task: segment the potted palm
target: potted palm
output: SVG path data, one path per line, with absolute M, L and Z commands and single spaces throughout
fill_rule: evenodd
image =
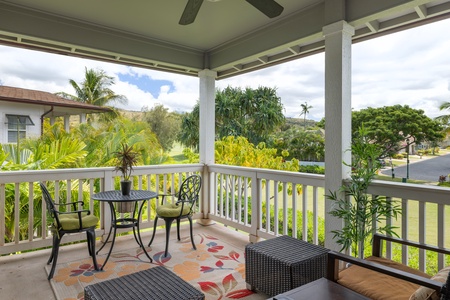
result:
M 334 201 L 330 214 L 344 220 L 344 227 L 339 230 L 335 230 L 331 231 L 338 244 L 342 246 L 342 250 L 352 250 L 354 257 L 364 258 L 364 250 L 365 243 L 372 235 L 375 229 L 380 233 L 397 236 L 396 227 L 385 222 L 388 219 L 392 217 L 396 218 L 401 212 L 401 207 L 396 203 L 382 196 L 368 194 L 367 190 L 381 166 L 379 158 L 383 150 L 368 139 L 367 129 L 361 127 L 358 131 L 358 135 L 353 139 L 351 147 L 352 156 L 352 160 L 351 164 L 345 164 L 351 168 L 351 178 L 349 182 L 342 185 L 339 190 L 325 195 L 327 199 Z
M 121 143 L 121 149 L 115 152 L 116 164 L 115 170 L 122 173 L 121 190 L 123 195 L 130 195 L 131 187 L 131 182 L 130 178 L 133 166 L 136 166 L 138 153 L 133 149 L 133 145 L 132 147 L 125 143 Z

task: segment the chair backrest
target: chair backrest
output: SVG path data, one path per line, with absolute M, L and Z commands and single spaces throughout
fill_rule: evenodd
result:
M 40 186 L 44 200 L 45 200 L 47 209 L 50 215 L 56 222 L 58 228 L 60 228 L 60 224 L 58 216 L 56 207 L 52 198 L 48 190 L 45 185 L 41 182 L 40 181 Z
M 192 208 L 198 199 L 201 186 L 201 177 L 198 175 L 191 175 L 184 180 L 180 187 L 180 188 L 179 192 L 177 196 L 178 200 L 181 200 L 190 202 L 190 206 L 192 211 Z

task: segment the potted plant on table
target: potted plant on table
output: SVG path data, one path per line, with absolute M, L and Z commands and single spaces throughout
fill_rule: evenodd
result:
M 136 166 L 138 153 L 133 149 L 133 145 L 132 147 L 125 143 L 121 143 L 121 149 L 115 152 L 116 164 L 115 170 L 122 172 L 121 189 L 123 195 L 130 195 L 131 187 L 131 182 L 130 178 L 132 170 L 133 170 L 133 166 Z

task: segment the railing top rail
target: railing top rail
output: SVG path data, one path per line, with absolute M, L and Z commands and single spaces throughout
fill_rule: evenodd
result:
M 432 185 L 415 184 L 411 183 L 398 183 L 378 180 L 374 180 L 368 189 L 368 193 L 376 195 L 381 195 L 389 197 L 393 197 L 412 200 L 435 203 L 440 204 L 450 204 L 450 188 L 436 186 Z
M 53 180 L 85 179 L 90 178 L 103 178 L 106 176 L 121 176 L 114 171 L 115 167 L 100 167 L 96 168 L 71 168 L 63 169 L 41 170 L 0 171 L 0 184 L 9 183 L 31 182 Z M 185 164 L 183 165 L 158 165 L 138 166 L 134 167 L 132 175 L 155 174 L 190 172 L 195 172 L 202 171 L 205 165 L 201 164 Z
M 305 184 L 315 186 L 324 187 L 324 175 L 303 173 L 297 172 L 278 170 L 255 168 L 244 167 L 236 166 L 213 164 L 211 165 L 207 165 L 209 173 L 210 172 L 222 173 L 226 174 L 244 176 L 250 177 L 255 176 L 259 179 L 264 179 L 275 180 L 283 182 L 290 182 L 298 184 Z

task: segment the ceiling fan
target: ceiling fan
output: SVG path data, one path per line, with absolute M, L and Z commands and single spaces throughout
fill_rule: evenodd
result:
M 244 0 L 246 1 L 267 16 L 267 17 L 272 18 L 279 16 L 282 12 L 284 8 L 274 0 Z M 204 0 L 188 0 L 188 1 L 179 22 L 180 25 L 187 25 L 193 23 L 195 19 Z

